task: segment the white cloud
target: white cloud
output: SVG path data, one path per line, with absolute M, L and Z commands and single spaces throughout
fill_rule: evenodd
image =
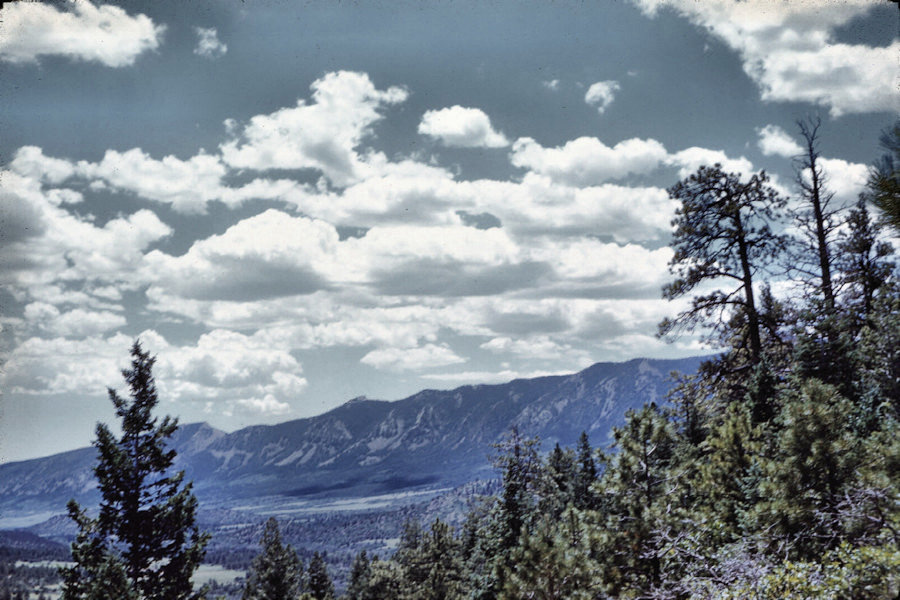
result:
M 34 63 L 41 56 L 63 56 L 77 60 L 98 62 L 110 67 L 131 66 L 140 54 L 156 48 L 160 45 L 165 26 L 154 24 L 150 18 L 142 14 L 130 16 L 120 7 L 109 5 L 96 6 L 87 0 L 76 0 L 68 4 L 72 10 L 60 11 L 54 5 L 35 2 L 8 2 L 2 10 L 3 27 L 0 31 L 0 59 L 12 63 Z
M 241 410 L 259 415 L 282 415 L 288 412 L 294 400 L 303 393 L 307 385 L 300 363 L 285 349 L 262 343 L 258 338 L 231 331 L 215 330 L 203 335 L 193 345 L 175 346 L 154 330 L 146 330 L 138 336 L 145 349 L 158 357 L 154 373 L 162 401 L 169 403 L 196 403 L 212 401 L 221 413 Z M 58 337 L 47 339 L 33 337 L 22 342 L 12 352 L 0 379 L 6 390 L 21 394 L 73 394 L 104 395 L 107 387 L 122 388 L 120 370 L 127 365 L 129 348 L 133 340 L 128 336 L 118 333 L 107 337 L 94 335 L 78 340 Z M 39 307 L 34 313 L 48 310 Z
M 366 73 L 342 71 L 328 74 L 312 83 L 312 104 L 300 99 L 295 107 L 281 109 L 267 115 L 256 115 L 243 129 L 240 136 L 220 146 L 225 163 L 233 167 L 259 170 L 312 168 L 321 171 L 334 185 L 345 186 L 369 176 L 387 160 L 378 153 L 358 154 L 357 149 L 364 139 L 372 133 L 372 125 L 381 119 L 380 110 L 386 106 L 406 101 L 408 93 L 398 86 L 378 91 Z
M 46 183 L 59 184 L 75 174 L 75 166 L 70 162 L 62 159 L 47 157 L 39 147 L 33 146 L 23 146 L 16 151 L 10 164 L 9 168 L 20 175 Z
M 698 2 L 691 0 L 632 0 L 648 15 L 653 17 L 662 6 L 674 10 L 711 32 L 740 54 L 745 71 L 760 88 L 762 99 L 772 101 L 801 101 L 827 106 L 835 117 L 845 113 L 896 112 L 900 107 L 900 99 L 896 92 L 899 81 L 896 58 L 900 53 L 900 41 L 881 47 L 834 43 L 833 30 L 868 12 L 879 4 L 868 0 L 844 0 L 821 2 L 782 2 L 778 0 L 751 0 L 744 2 L 717 0 Z
M 570 375 L 573 369 L 563 369 L 555 371 L 538 370 L 534 371 L 516 371 L 506 369 L 497 371 L 472 371 L 441 373 L 430 373 L 419 376 L 424 379 L 448 383 L 454 385 L 470 385 L 503 383 L 522 378 L 533 378 L 557 375 Z
M 2 278 L 18 289 L 26 290 L 56 282 L 101 282 L 127 287 L 136 284 L 136 271 L 143 258 L 143 251 L 151 244 L 171 234 L 172 230 L 151 211 L 143 209 L 130 215 L 113 218 L 99 228 L 86 218 L 72 214 L 65 207 L 69 190 L 45 190 L 38 181 L 7 171 L 0 174 L 4 185 L 0 189 L 0 212 L 11 233 L 0 236 L 0 262 L 6 266 Z
M 24 313 L 25 320 L 44 333 L 51 336 L 72 337 L 83 337 L 101 334 L 124 326 L 127 322 L 123 315 L 108 311 L 87 310 L 82 308 L 76 308 L 70 311 L 62 312 L 53 305 L 42 302 L 35 302 L 26 305 Z
M 459 356 L 451 349 L 445 345 L 427 344 L 425 346 L 413 348 L 385 348 L 373 350 L 365 355 L 360 362 L 381 370 L 398 371 L 415 371 L 428 369 L 466 362 L 466 359 Z
M 514 339 L 509 337 L 496 337 L 481 345 L 481 348 L 496 354 L 511 354 L 517 357 L 531 360 L 552 361 L 561 361 L 572 365 L 572 370 L 589 365 L 591 361 L 589 353 L 582 349 L 576 349 L 572 345 L 559 342 L 546 335 L 538 335 Z
M 195 27 L 194 30 L 197 36 L 197 44 L 194 49 L 194 53 L 205 58 L 218 58 L 224 55 L 227 51 L 227 45 L 222 42 L 218 39 L 218 31 L 214 28 L 209 28 Z
M 791 158 L 798 155 L 803 152 L 803 148 L 788 133 L 778 126 L 769 124 L 758 130 L 759 138 L 758 145 L 762 153 L 767 156 L 780 156 Z
M 438 110 L 429 110 L 423 116 L 418 128 L 419 133 L 439 140 L 447 146 L 456 147 L 477 147 L 492 148 L 508 146 L 509 142 L 503 134 L 494 130 L 487 115 L 479 109 L 455 106 Z
M 513 144 L 511 158 L 512 164 L 550 177 L 555 181 L 576 186 L 596 185 L 605 181 L 622 178 L 628 175 L 647 173 L 657 168 L 668 154 L 661 143 L 653 139 L 643 140 L 636 138 L 621 141 L 613 147 L 607 146 L 597 138 L 583 137 L 567 142 L 564 146 L 555 148 L 544 148 L 532 138 L 519 138 Z
M 547 89 L 551 91 L 559 91 L 560 81 L 559 79 L 554 79 L 547 81 L 541 81 L 542 85 Z
M 184 256 L 174 257 L 155 250 L 146 256 L 142 276 L 167 294 L 189 299 L 250 301 L 259 299 L 312 293 L 329 285 L 325 273 L 338 270 L 334 265 L 338 236 L 333 226 L 323 222 L 300 217 L 295 218 L 276 210 L 271 210 L 241 221 L 221 234 L 195 242 Z
M 754 166 L 750 160 L 742 156 L 736 159 L 730 158 L 722 151 L 698 147 L 691 147 L 671 155 L 667 160 L 667 164 L 678 167 L 679 171 L 678 176 L 683 179 L 694 173 L 702 166 L 711 166 L 715 164 L 720 164 L 725 172 L 732 173 L 737 173 L 744 176 L 748 176 L 754 174 Z
M 616 92 L 620 90 L 620 84 L 614 80 L 607 80 L 594 83 L 588 89 L 585 95 L 585 102 L 589 105 L 596 107 L 599 113 L 603 114 L 610 105 L 614 101 Z
M 869 173 L 869 166 L 862 164 L 849 162 L 841 159 L 825 158 L 820 158 L 819 162 L 826 177 L 825 185 L 828 190 L 834 193 L 836 202 L 843 206 L 850 206 L 856 203 L 859 194 L 863 192 L 867 182 Z
M 129 191 L 148 199 L 169 204 L 177 211 L 188 213 L 205 213 L 207 202 L 217 198 L 222 194 L 221 181 L 227 169 L 217 156 L 200 153 L 185 161 L 171 155 L 158 160 L 151 158 L 138 147 L 122 153 L 108 149 L 100 163 L 79 162 L 77 166 L 78 174 L 88 178 L 101 179 L 117 189 Z

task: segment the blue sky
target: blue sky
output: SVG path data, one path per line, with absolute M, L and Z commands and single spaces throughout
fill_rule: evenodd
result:
M 584 3 L 504 2 L 126 2 L 106 4 L 83 1 L 59 3 L 7 3 L 0 13 L 0 93 L 3 97 L 0 196 L 0 305 L 2 309 L 0 460 L 19 460 L 88 444 L 96 421 L 113 419 L 104 389 L 118 385 L 131 340 L 138 337 L 157 357 L 163 411 L 228 429 L 318 414 L 358 395 L 394 400 L 426 387 L 443 388 L 576 370 L 598 361 L 683 356 L 709 351 L 690 335 L 669 343 L 655 338 L 656 324 L 681 306 L 659 299 L 671 254 L 667 244 L 674 207 L 664 189 L 703 164 L 718 162 L 742 174 L 766 169 L 786 196 L 794 193 L 791 157 L 798 151 L 796 119 L 822 116 L 821 152 L 837 202 L 853 203 L 878 150 L 877 137 L 899 112 L 897 7 L 889 2 L 659 1 Z

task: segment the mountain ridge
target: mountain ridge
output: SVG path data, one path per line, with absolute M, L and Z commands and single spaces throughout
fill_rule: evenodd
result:
M 235 499 L 277 495 L 296 497 L 329 497 L 337 494 L 360 495 L 433 485 L 454 485 L 477 478 L 490 470 L 488 456 L 492 445 L 514 425 L 528 436 L 538 435 L 544 443 L 572 445 L 581 431 L 588 431 L 594 445 L 605 445 L 612 427 L 622 422 L 626 411 L 650 401 L 662 401 L 671 383 L 667 378 L 669 371 L 694 372 L 703 357 L 679 359 L 634 359 L 619 363 L 596 363 L 576 373 L 513 380 L 507 383 L 466 385 L 448 390 L 426 389 L 394 402 L 357 397 L 321 414 L 270 425 L 253 425 L 228 433 L 201 422 L 180 426 L 171 443 L 178 452 L 176 467 L 185 470 L 202 502 L 219 503 Z M 88 447 L 36 459 L 0 464 L 0 510 L 4 515 L 60 509 L 71 496 L 88 505 L 97 501 L 92 469 L 97 451 Z

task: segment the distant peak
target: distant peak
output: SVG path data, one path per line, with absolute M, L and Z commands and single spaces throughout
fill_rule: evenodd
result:
M 360 395 L 360 396 L 355 397 L 347 401 L 345 404 L 349 404 L 367 401 L 370 399 L 368 397 L 364 395 Z

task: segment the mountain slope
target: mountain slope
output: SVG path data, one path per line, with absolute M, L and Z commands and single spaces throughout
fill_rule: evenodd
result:
M 448 485 L 470 480 L 488 471 L 490 446 L 514 425 L 526 435 L 539 435 L 546 450 L 555 442 L 572 445 L 582 430 L 589 433 L 594 445 L 606 445 L 611 427 L 622 422 L 626 411 L 650 401 L 661 401 L 670 384 L 669 371 L 694 372 L 701 358 L 674 360 L 634 360 L 623 363 L 598 363 L 576 374 L 516 380 L 505 384 L 466 386 L 447 391 L 426 390 L 396 402 L 355 399 L 322 415 L 269 426 L 252 426 L 227 434 L 202 423 L 181 427 L 172 443 L 179 453 L 178 466 L 187 470 L 202 501 L 213 502 L 278 494 L 294 496 L 330 496 L 374 493 L 431 484 Z M 87 502 L 95 501 L 92 471 L 96 452 L 91 447 L 24 462 L 0 465 L 0 510 L 2 514 L 62 510 L 67 499 L 73 496 Z

